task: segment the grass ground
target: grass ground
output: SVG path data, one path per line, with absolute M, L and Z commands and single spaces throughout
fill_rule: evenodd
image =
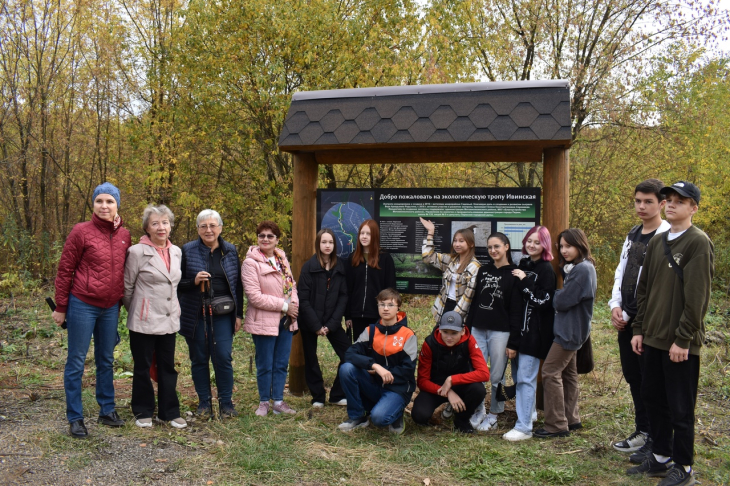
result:
M 453 433 L 449 422 L 421 428 L 408 419 L 405 434 L 397 437 L 372 427 L 344 435 L 335 428 L 346 416 L 344 408 L 331 406 L 316 410 L 309 407 L 310 397 L 287 396 L 287 401 L 300 412 L 294 416 L 257 418 L 253 413 L 257 405 L 255 370 L 252 366 L 253 344 L 249 335 L 239 334 L 235 341 L 235 400 L 240 417 L 222 422 L 192 422 L 190 428 L 178 432 L 162 425 L 142 431 L 130 423 L 131 359 L 123 326 L 123 340 L 116 350 L 116 383 L 118 410 L 129 423 L 121 429 L 92 428 L 92 439 L 84 442 L 66 437 L 62 380 L 65 333 L 53 326 L 40 296 L 20 298 L 0 316 L 0 433 L 13 431 L 6 444 L 31 444 L 33 452 L 20 457 L 0 449 L 0 482 L 48 484 L 142 484 L 150 482 L 169 484 L 410 484 L 655 484 L 653 479 L 628 479 L 623 472 L 629 465 L 626 455 L 614 451 L 610 445 L 633 431 L 633 409 L 628 388 L 621 376 L 617 348 L 605 301 L 596 304 L 592 332 L 596 367 L 592 373 L 581 377 L 580 411 L 585 429 L 565 439 L 509 443 L 500 438 L 515 422 L 513 406 L 509 403 L 496 432 L 466 436 Z M 702 484 L 730 484 L 730 364 L 727 299 L 715 295 L 708 323 L 710 342 L 703 350 L 700 389 L 696 410 L 696 471 Z M 411 297 L 404 306 L 412 327 L 422 342 L 432 325 L 429 310 L 431 298 Z M 180 392 L 183 411 L 194 410 L 197 402 L 192 384 L 184 340 L 180 339 L 177 346 Z M 90 423 L 98 412 L 93 393 L 93 360 L 90 353 L 85 381 L 84 408 Z M 322 339 L 319 353 L 327 384 L 332 382 L 336 368 L 335 355 Z M 117 454 L 116 459 L 140 462 L 132 472 L 102 476 L 100 472 Z M 61 460 L 64 474 L 44 476 L 44 468 L 57 468 Z M 130 454 L 130 449 L 150 452 L 146 454 Z M 32 479 L 22 470 L 34 472 Z

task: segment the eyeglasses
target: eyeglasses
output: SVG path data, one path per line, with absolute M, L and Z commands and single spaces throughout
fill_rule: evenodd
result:
M 392 308 L 397 307 L 397 304 L 387 303 L 378 303 L 378 307 L 381 308 L 388 308 L 388 309 Z
M 222 225 L 214 224 L 205 225 L 207 224 L 201 224 L 203 225 L 199 225 L 198 228 L 203 230 L 206 231 L 209 229 L 214 230 L 220 226 Z
M 273 234 L 258 234 L 258 238 L 264 240 L 272 239 L 270 240 L 272 240 L 276 238 L 277 237 Z

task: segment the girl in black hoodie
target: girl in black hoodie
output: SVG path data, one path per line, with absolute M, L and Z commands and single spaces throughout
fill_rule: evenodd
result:
M 395 265 L 391 256 L 387 253 L 380 251 L 380 234 L 378 225 L 374 220 L 368 219 L 361 224 L 358 230 L 358 238 L 356 250 L 352 253 L 346 265 L 346 272 L 348 295 L 348 306 L 345 314 L 346 324 L 349 329 L 350 338 L 356 340 L 369 324 L 376 322 L 379 318 L 376 296 L 383 290 L 387 288 L 396 289 Z
M 301 332 L 305 363 L 305 381 L 312 394 L 312 403 L 315 408 L 323 408 L 326 395 L 323 379 L 317 356 L 317 342 L 319 335 L 327 338 L 338 356 L 341 363 L 350 344 L 350 340 L 342 326 L 342 320 L 347 304 L 347 288 L 345 267 L 343 261 L 337 258 L 337 245 L 334 233 L 326 228 L 318 231 L 315 242 L 315 253 L 302 267 L 298 283 L 299 309 L 298 320 Z M 345 393 L 340 386 L 339 370 L 330 391 L 330 403 L 338 405 L 346 405 Z
M 467 323 L 472 329 L 472 333 L 484 355 L 485 361 L 489 361 L 492 394 L 491 398 L 490 413 L 484 416 L 484 410 L 477 409 L 472 419 L 472 424 L 478 431 L 486 431 L 496 426 L 498 414 L 504 412 L 504 402 L 497 401 L 497 390 L 499 383 L 503 381 L 507 362 L 507 348 L 512 336 L 516 336 L 521 324 L 522 297 L 516 286 L 517 279 L 512 273 L 516 268 L 511 259 L 509 239 L 502 232 L 491 233 L 487 241 L 487 247 L 493 262 L 481 266 L 476 276 L 476 290 L 468 314 Z
M 513 364 L 513 375 L 516 386 L 516 403 L 517 421 L 514 428 L 502 436 L 505 440 L 516 441 L 532 438 L 532 425 L 540 360 L 546 357 L 553 340 L 553 324 L 554 312 L 552 303 L 556 285 L 556 276 L 550 262 L 553 258 L 550 232 L 543 226 L 536 226 L 529 230 L 523 241 L 522 253 L 528 256 L 520 261 L 518 268 L 511 273 L 518 278 L 517 286 L 522 296 L 521 328 L 510 338 L 507 353 Z

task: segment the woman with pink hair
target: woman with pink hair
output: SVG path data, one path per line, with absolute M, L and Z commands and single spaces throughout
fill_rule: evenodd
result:
M 517 286 L 523 297 L 522 325 L 518 336 L 511 336 L 509 345 L 518 349 L 507 348 L 507 354 L 513 364 L 513 375 L 516 386 L 516 409 L 518 418 L 514 428 L 503 435 L 504 440 L 517 441 L 532 438 L 532 425 L 535 403 L 537 380 L 541 359 L 545 359 L 553 341 L 553 326 L 554 312 L 552 302 L 556 286 L 556 276 L 550 262 L 553 258 L 551 237 L 548 229 L 543 226 L 536 226 L 529 230 L 523 241 L 522 253 L 527 256 L 520 261 L 517 269 L 513 270 L 513 275 L 519 279 Z

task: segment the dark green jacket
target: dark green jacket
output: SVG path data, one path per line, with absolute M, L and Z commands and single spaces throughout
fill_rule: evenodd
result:
M 668 351 L 673 343 L 683 349 L 689 349 L 690 354 L 699 355 L 705 335 L 704 320 L 708 307 L 714 270 L 714 247 L 708 236 L 695 226 L 691 226 L 685 233 L 668 244 L 675 260 L 683 270 L 684 284 L 680 279 L 666 258 L 662 239 L 666 233 L 661 233 L 654 236 L 649 243 L 637 290 L 637 302 L 638 312 L 632 324 L 633 335 L 643 335 L 643 343 L 652 347 Z

